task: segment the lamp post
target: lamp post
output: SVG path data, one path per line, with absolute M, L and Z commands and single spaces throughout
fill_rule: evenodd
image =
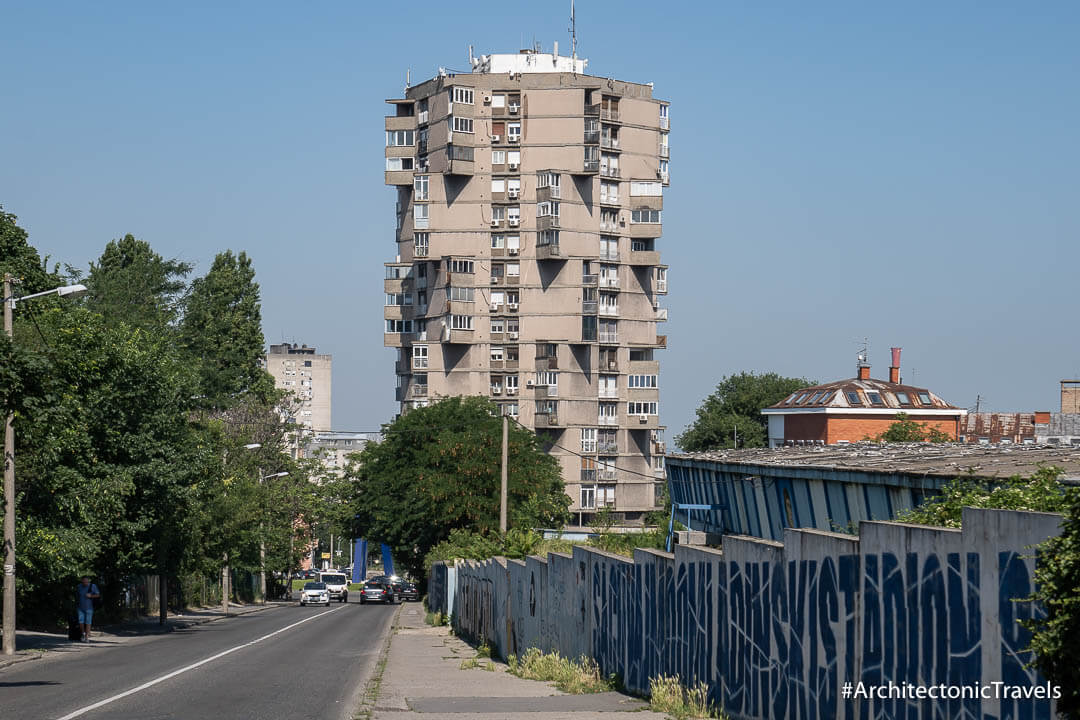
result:
M 5 422 L 4 449 L 4 507 L 3 541 L 4 549 L 3 582 L 3 641 L 2 654 L 13 655 L 15 651 L 16 605 L 15 583 L 16 575 L 15 531 L 15 462 L 13 414 L 8 412 Z M 4 273 L 2 295 L 4 331 L 9 337 L 13 337 L 13 311 L 17 301 L 50 295 L 78 297 L 86 293 L 88 288 L 80 284 L 64 286 L 50 290 L 17 298 L 13 293 L 14 277 L 9 273 Z
M 264 525 L 263 519 L 260 517 L 260 591 L 262 604 L 266 604 L 266 584 L 265 561 L 265 548 Z M 262 475 L 262 470 L 260 467 L 259 472 L 259 483 L 261 487 L 264 480 L 288 476 L 290 474 L 284 471 L 267 475 Z M 261 516 L 264 513 L 260 512 Z
M 230 583 L 229 560 L 228 552 L 226 549 L 223 554 L 222 585 L 222 611 L 224 616 L 228 617 L 228 606 L 230 591 Z M 260 443 L 250 443 L 242 446 L 243 450 L 255 450 L 262 447 Z M 224 475 L 227 459 L 228 451 L 226 448 L 223 458 L 223 473 Z

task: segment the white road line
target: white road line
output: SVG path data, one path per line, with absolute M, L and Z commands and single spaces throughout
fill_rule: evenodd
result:
M 307 622 L 340 610 L 346 606 L 343 606 L 330 610 L 308 617 L 253 640 L 226 650 L 192 664 L 176 670 L 121 693 L 76 710 L 57 719 L 60 720 L 71 720 L 115 701 L 142 691 L 162 682 L 199 667 L 220 658 L 263 641 L 285 631 Z

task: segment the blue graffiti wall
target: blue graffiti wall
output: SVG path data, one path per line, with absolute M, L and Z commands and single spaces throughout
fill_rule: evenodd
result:
M 632 559 L 575 546 L 572 556 L 555 554 L 521 561 L 494 560 L 459 564 L 452 591 L 456 599 L 455 626 L 462 635 L 487 642 L 504 657 L 535 647 L 573 657 L 584 654 L 595 658 L 604 673 L 617 673 L 629 689 L 647 694 L 651 677 L 677 674 L 686 685 L 706 684 L 710 698 L 734 718 L 834 719 L 851 720 L 954 718 L 988 720 L 1052 718 L 1052 700 L 980 698 L 945 700 L 843 698 L 844 683 L 962 686 L 1003 682 L 1030 688 L 1045 683 L 1028 665 L 1028 634 L 1018 622 L 1041 611 L 1025 599 L 1033 589 L 1033 546 L 1058 532 L 1059 516 L 1048 514 L 966 509 L 961 531 L 882 522 L 863 522 L 859 537 L 816 530 L 785 530 L 782 542 L 744 536 L 724 536 L 722 550 L 677 546 L 675 554 L 638 550 Z

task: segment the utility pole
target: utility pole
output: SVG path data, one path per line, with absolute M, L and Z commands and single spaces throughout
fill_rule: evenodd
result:
M 15 495 L 14 438 L 13 413 L 7 413 L 5 421 L 3 485 L 5 506 L 4 511 L 3 539 L 4 549 L 3 582 L 3 655 L 13 655 L 15 651 L 16 615 L 15 570 L 16 566 L 15 543 Z M 3 315 L 4 331 L 10 338 L 13 334 L 13 290 L 12 275 L 5 272 L 3 280 Z
M 507 531 L 508 489 L 508 474 L 507 470 L 508 452 L 508 417 L 504 412 L 502 421 L 501 474 L 500 517 L 500 532 L 505 535 Z

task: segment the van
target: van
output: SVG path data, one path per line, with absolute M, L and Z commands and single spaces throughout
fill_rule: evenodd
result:
M 325 583 L 331 600 L 337 600 L 342 603 L 347 602 L 348 594 L 348 583 L 347 576 L 343 573 L 339 571 L 328 571 L 320 573 L 319 581 Z

